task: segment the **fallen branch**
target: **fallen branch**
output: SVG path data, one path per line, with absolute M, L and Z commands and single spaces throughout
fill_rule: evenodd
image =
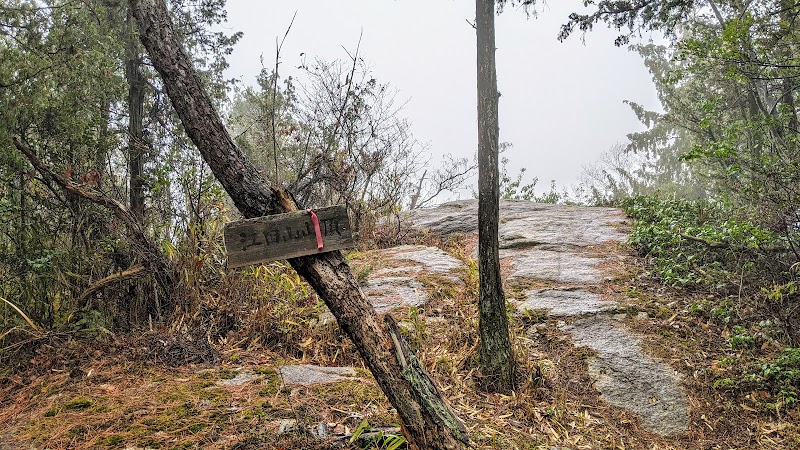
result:
M 142 264 L 138 264 L 126 270 L 108 276 L 99 280 L 91 285 L 80 294 L 79 298 L 83 299 L 95 292 L 112 284 L 126 281 L 137 278 L 143 274 L 145 269 Z
M 730 244 L 726 242 L 716 242 L 693 236 L 684 233 L 680 233 L 680 236 L 685 239 L 703 244 L 711 248 L 717 249 L 724 248 L 731 248 Z
M 131 232 L 145 236 L 141 227 L 130 211 L 119 201 L 112 199 L 89 187 L 75 182 L 57 173 L 51 168 L 38 158 L 35 151 L 18 136 L 13 136 L 13 142 L 15 146 L 30 162 L 41 175 L 48 180 L 54 182 L 62 188 L 78 196 L 97 204 L 104 206 L 112 211 L 117 218 L 124 222 Z
M 37 332 L 42 332 L 41 328 L 37 325 L 18 307 L 7 299 L 0 297 L 0 300 L 2 300 L 18 313 L 18 314 L 30 327 Z M 4 333 L 3 337 L 6 335 Z
M 681 237 L 687 240 L 700 243 L 712 249 L 730 249 L 736 251 L 747 251 L 764 255 L 769 255 L 777 253 L 785 253 L 791 251 L 788 248 L 778 245 L 766 247 L 762 246 L 752 247 L 744 245 L 735 246 L 728 242 L 724 241 L 719 242 L 707 240 L 702 238 L 682 233 L 678 233 Z

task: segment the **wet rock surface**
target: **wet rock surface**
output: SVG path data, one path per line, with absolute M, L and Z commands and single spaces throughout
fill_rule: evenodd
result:
M 595 266 L 601 262 L 601 258 L 588 257 L 570 252 L 532 249 L 527 251 L 516 252 L 512 255 L 514 271 L 509 275 L 508 280 L 523 279 L 533 279 L 555 281 L 561 283 L 598 283 L 602 281 L 602 275 Z
M 464 266 L 463 262 L 445 252 L 439 248 L 420 245 L 404 245 L 378 251 L 373 256 L 377 259 L 391 261 L 391 267 L 384 267 L 369 273 L 367 281 L 362 285 L 362 289 L 378 313 L 384 313 L 396 308 L 421 306 L 426 303 L 429 299 L 423 284 L 419 281 L 418 277 L 432 274 L 436 274 L 454 283 L 462 282 L 456 275 L 458 270 Z
M 542 204 L 519 200 L 502 200 L 500 204 L 500 248 L 520 248 L 536 246 L 584 246 L 593 245 L 608 241 L 624 242 L 628 237 L 613 224 L 625 222 L 625 217 L 619 209 L 609 208 Z M 464 234 L 477 233 L 478 200 L 462 200 L 446 203 L 434 208 L 416 210 L 409 213 L 407 219 L 416 226 L 444 236 L 460 233 Z
M 371 278 L 363 288 L 364 293 L 373 305 L 377 313 L 384 313 L 390 310 L 402 307 L 411 307 L 423 305 L 429 299 L 422 284 L 414 278 L 409 276 L 392 276 L 380 277 Z
M 449 273 L 462 267 L 464 263 L 438 248 L 434 247 L 418 245 L 404 245 L 392 248 L 384 252 L 385 255 L 394 260 L 405 261 L 412 263 L 411 269 L 423 270 L 438 273 Z
M 232 378 L 218 381 L 217 384 L 221 386 L 239 386 L 244 384 L 258 377 L 253 373 L 248 371 L 244 371 L 237 374 Z

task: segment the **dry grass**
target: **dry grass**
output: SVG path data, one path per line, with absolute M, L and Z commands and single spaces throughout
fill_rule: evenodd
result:
M 103 448 L 331 448 L 333 442 L 290 433 L 278 434 L 279 421 L 289 419 L 312 426 L 324 421 L 336 433 L 352 432 L 364 419 L 374 426 L 392 426 L 397 416 L 364 367 L 354 349 L 337 328 L 316 326 L 321 304 L 285 266 L 273 265 L 259 272 L 229 273 L 220 279 L 214 290 L 196 295 L 197 313 L 184 312 L 166 329 L 139 336 L 109 337 L 93 342 L 69 342 L 40 349 L 24 367 L 0 377 L 0 430 L 0 449 L 27 442 L 38 448 L 98 449 Z M 760 394 L 713 390 L 714 362 L 723 356 L 724 340 L 719 328 L 682 312 L 690 300 L 672 296 L 644 276 L 644 268 L 622 247 L 615 244 L 590 248 L 591 254 L 611 256 L 600 268 L 612 279 L 596 289 L 607 298 L 625 298 L 635 306 L 629 309 L 628 325 L 643 335 L 643 347 L 682 373 L 691 404 L 691 428 L 685 436 L 669 440 L 644 431 L 634 415 L 601 401 L 587 374 L 588 349 L 575 347 L 554 321 L 544 316 L 516 317 L 511 320 L 520 387 L 510 395 L 480 393 L 480 375 L 475 362 L 477 351 L 477 272 L 471 259 L 476 243 L 474 238 L 459 237 L 444 241 L 427 235 L 422 242 L 437 245 L 466 263 L 456 284 L 446 276 L 428 274 L 419 278 L 431 299 L 426 305 L 393 312 L 413 349 L 466 424 L 477 449 L 659 449 L 800 448 L 796 410 L 773 415 L 746 397 Z M 297 362 L 325 365 L 355 365 L 362 380 L 307 387 L 284 387 L 274 367 Z M 397 263 L 380 257 L 377 251 L 350 255 L 355 274 L 391 267 Z M 523 289 L 551 287 L 553 283 L 533 282 L 505 287 L 510 297 Z M 238 387 L 220 383 L 240 373 L 251 373 L 254 378 Z M 649 313 L 646 320 L 634 318 L 639 310 Z

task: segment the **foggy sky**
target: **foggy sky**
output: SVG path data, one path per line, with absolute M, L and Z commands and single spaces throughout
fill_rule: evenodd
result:
M 411 120 L 415 138 L 429 144 L 435 159 L 446 153 L 472 158 L 477 148 L 476 105 L 475 32 L 467 21 L 474 22 L 474 1 L 437 0 L 323 0 L 288 2 L 228 0 L 228 30 L 245 32 L 230 58 L 226 77 L 240 79 L 244 85 L 252 85 L 261 68 L 261 54 L 267 67 L 274 65 L 275 39 L 284 34 L 296 10 L 297 16 L 281 53 L 281 77 L 299 73 L 300 53 L 329 60 L 348 58 L 342 46 L 353 52 L 363 31 L 360 54 L 369 62 L 378 81 L 387 82 L 399 91 L 398 101 L 409 100 L 400 114 Z M 631 100 L 651 108 L 658 108 L 655 90 L 639 55 L 612 44 L 617 33 L 601 26 L 583 37 L 578 33 L 562 44 L 555 37 L 568 14 L 580 6 L 580 1 L 556 2 L 541 8 L 537 18 L 527 18 L 524 12 L 510 8 L 497 18 L 497 68 L 500 97 L 500 141 L 513 143 L 513 149 L 505 153 L 512 173 L 525 166 L 529 177 L 538 176 L 537 194 L 548 188 L 551 178 L 564 187 L 575 182 L 584 164 L 592 162 L 615 142 L 624 142 L 627 133 L 644 129 L 623 100 Z

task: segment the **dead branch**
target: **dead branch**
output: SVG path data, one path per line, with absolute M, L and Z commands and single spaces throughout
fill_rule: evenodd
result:
M 144 266 L 142 264 L 138 264 L 126 270 L 108 276 L 99 280 L 91 285 L 81 293 L 79 298 L 83 299 L 95 292 L 112 284 L 119 283 L 137 278 L 143 274 L 145 270 Z
M 38 158 L 35 151 L 18 136 L 13 136 L 14 145 L 30 162 L 43 178 L 58 185 L 63 189 L 82 198 L 107 208 L 113 213 L 115 217 L 125 224 L 129 240 L 140 249 L 145 265 L 156 277 L 157 281 L 166 292 L 170 293 L 174 284 L 171 266 L 163 255 L 145 232 L 139 222 L 129 210 L 121 203 L 86 185 L 78 183 L 56 172 L 46 164 Z
M 766 255 L 777 253 L 787 253 L 792 250 L 781 245 L 777 245 L 766 247 L 749 247 L 742 245 L 736 246 L 732 245 L 728 242 L 723 241 L 721 242 L 710 241 L 699 237 L 689 235 L 684 233 L 678 234 L 683 238 L 695 242 L 700 243 L 712 249 L 729 249 L 737 251 L 748 251 Z
M 110 209 L 118 219 L 125 223 L 132 233 L 144 235 L 139 223 L 125 206 L 117 200 L 112 199 L 93 189 L 88 186 L 77 183 L 57 173 L 42 161 L 38 157 L 33 149 L 17 136 L 13 136 L 13 142 L 15 146 L 31 163 L 38 172 L 46 179 L 57 184 L 63 189 L 92 202 Z

